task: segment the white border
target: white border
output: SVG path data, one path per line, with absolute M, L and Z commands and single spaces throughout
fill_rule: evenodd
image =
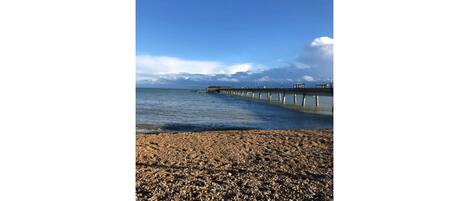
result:
M 419 1 L 397 0 L 389 1 L 335 0 L 334 58 L 335 113 L 335 176 L 335 200 L 469 200 L 467 189 L 469 177 L 468 153 L 469 131 L 467 124 L 468 105 L 469 101 L 467 94 L 468 67 L 467 54 L 469 32 L 466 25 L 468 17 L 467 6 L 464 1 Z
M 90 0 L 78 1 L 0 1 L 0 90 L 1 94 L 0 115 L 0 200 L 135 200 L 135 193 L 135 60 L 135 1 Z

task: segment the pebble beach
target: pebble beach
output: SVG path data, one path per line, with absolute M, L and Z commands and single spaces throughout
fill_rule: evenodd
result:
M 331 129 L 301 129 L 299 130 L 243 130 L 221 131 L 160 133 L 154 134 L 136 134 L 136 186 L 137 200 L 333 200 L 333 133 Z

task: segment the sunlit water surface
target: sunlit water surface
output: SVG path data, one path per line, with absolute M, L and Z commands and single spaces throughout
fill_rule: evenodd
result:
M 273 104 L 267 104 L 246 99 L 219 94 L 203 93 L 190 90 L 166 89 L 138 88 L 136 92 L 136 114 L 137 132 L 183 131 L 225 130 L 230 129 L 288 129 L 311 128 L 332 128 L 333 124 L 332 115 L 327 115 L 308 112 L 303 112 Z M 320 101 L 322 113 L 328 114 L 332 109 L 332 97 L 321 97 Z M 313 107 L 312 98 L 307 100 L 308 107 Z M 292 102 L 291 97 L 286 102 Z

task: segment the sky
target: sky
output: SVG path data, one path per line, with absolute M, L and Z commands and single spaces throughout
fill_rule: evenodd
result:
M 274 0 L 206 0 L 191 1 L 179 0 L 137 0 L 136 21 L 137 86 L 142 86 L 172 88 L 200 88 L 208 85 L 253 86 L 266 86 L 283 85 L 288 86 L 295 82 L 308 82 L 332 81 L 333 13 L 332 0 L 292 0 L 288 1 Z

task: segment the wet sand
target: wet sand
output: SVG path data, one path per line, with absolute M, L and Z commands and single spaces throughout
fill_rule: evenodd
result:
M 333 182 L 333 132 L 329 130 L 246 130 L 240 131 L 181 132 L 177 133 L 143 134 L 137 134 L 136 147 L 136 184 L 137 200 L 332 200 Z

